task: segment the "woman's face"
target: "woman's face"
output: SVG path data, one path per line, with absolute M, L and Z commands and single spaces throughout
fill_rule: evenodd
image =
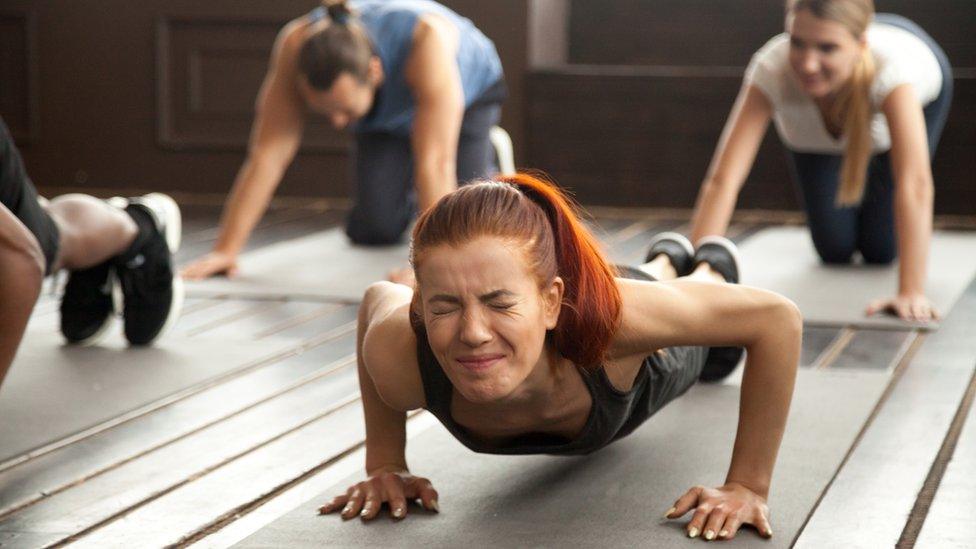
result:
M 558 277 L 542 289 L 527 264 L 524 252 L 518 247 L 496 237 L 481 237 L 460 246 L 440 245 L 426 250 L 417 272 L 421 311 L 431 348 L 453 385 L 464 398 L 472 402 L 488 402 L 500 400 L 512 395 L 537 367 L 543 354 L 546 331 L 555 327 L 558 317 L 563 285 Z
M 845 27 L 837 22 L 816 17 L 809 9 L 801 9 L 788 19 L 787 28 L 790 38 L 789 62 L 793 71 L 805 92 L 815 99 L 824 98 L 837 92 L 851 76 L 855 65 L 867 44 L 864 37 L 856 37 Z

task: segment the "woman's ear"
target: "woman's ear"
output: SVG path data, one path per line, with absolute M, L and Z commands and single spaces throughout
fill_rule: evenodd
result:
M 555 328 L 560 314 L 564 292 L 564 282 L 558 275 L 543 292 L 543 296 L 545 311 L 545 323 L 547 331 Z

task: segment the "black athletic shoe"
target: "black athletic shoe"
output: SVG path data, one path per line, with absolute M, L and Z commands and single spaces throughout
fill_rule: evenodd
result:
M 690 241 L 681 234 L 674 232 L 663 232 L 656 235 L 652 240 L 644 261 L 645 265 L 661 254 L 665 254 L 669 259 L 676 272 L 678 277 L 686 276 L 692 272 L 695 265 L 693 261 L 694 250 Z
M 733 372 L 743 357 L 745 350 L 741 347 L 709 347 L 705 363 L 702 370 L 699 375 L 699 380 L 705 382 L 716 382 L 723 379 Z
M 693 269 L 702 263 L 706 263 L 714 270 L 723 276 L 728 283 L 738 283 L 740 279 L 740 263 L 736 245 L 726 238 L 719 236 L 707 236 L 698 241 L 693 260 Z
M 739 260 L 736 246 L 732 241 L 720 236 L 710 236 L 700 239 L 693 261 L 695 267 L 704 262 L 721 275 L 727 282 L 735 284 L 739 282 L 740 278 Z M 710 347 L 699 380 L 705 382 L 715 382 L 725 378 L 734 370 L 741 360 L 745 350 L 741 347 Z
M 71 271 L 60 303 L 60 329 L 68 343 L 87 346 L 96 344 L 103 339 L 111 325 L 114 311 L 112 295 L 113 275 L 110 260 L 89 269 Z
M 116 259 L 115 265 L 122 292 L 123 304 L 124 332 L 127 339 L 132 345 L 148 345 L 162 335 L 173 323 L 179 315 L 183 299 L 182 281 L 174 269 L 172 256 L 178 248 L 181 234 L 181 218 L 178 206 L 170 197 L 160 193 L 154 193 L 129 200 L 125 209 L 133 218 L 139 227 L 139 234 L 130 249 Z

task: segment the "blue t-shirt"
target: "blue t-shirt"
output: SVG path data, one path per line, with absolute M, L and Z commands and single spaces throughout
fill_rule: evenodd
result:
M 503 78 L 501 62 L 491 40 L 478 30 L 470 20 L 431 0 L 359 0 L 350 2 L 358 20 L 366 30 L 384 70 L 384 81 L 377 91 L 372 108 L 368 114 L 353 125 L 352 129 L 358 133 L 379 132 L 408 135 L 412 127 L 415 111 L 414 97 L 405 80 L 405 64 L 411 50 L 414 30 L 418 17 L 430 13 L 438 15 L 452 22 L 460 32 L 457 60 L 466 107 L 478 100 L 485 92 Z M 328 16 L 324 8 L 318 7 L 309 14 L 313 22 Z

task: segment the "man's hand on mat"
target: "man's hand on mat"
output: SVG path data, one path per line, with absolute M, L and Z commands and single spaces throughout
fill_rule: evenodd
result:
M 358 515 L 364 520 L 371 520 L 378 515 L 384 502 L 389 505 L 391 516 L 395 519 L 402 519 L 407 515 L 408 500 L 419 500 L 422 508 L 439 513 L 438 494 L 428 479 L 414 476 L 408 472 L 381 472 L 371 476 L 366 480 L 351 486 L 344 495 L 337 496 L 330 502 L 319 508 L 319 514 L 327 514 L 339 511 L 343 519 L 348 520 Z
M 732 539 L 743 524 L 752 524 L 762 537 L 772 537 L 772 531 L 768 520 L 769 512 L 766 499 L 740 484 L 731 482 L 716 488 L 706 488 L 702 486 L 695 486 L 685 493 L 665 515 L 667 519 L 679 518 L 694 509 L 694 513 L 686 528 L 689 537 L 694 538 L 700 535 L 707 540 L 719 540 Z
M 924 294 L 901 294 L 895 297 L 878 299 L 871 302 L 866 310 L 866 315 L 870 316 L 880 312 L 887 312 L 895 315 L 904 320 L 921 321 L 938 320 L 939 314 L 929 299 Z
M 224 274 L 229 278 L 235 277 L 238 273 L 237 256 L 228 254 L 223 252 L 213 251 L 206 255 L 195 260 L 181 270 L 181 274 L 184 279 L 193 280 L 199 280 L 220 274 Z

